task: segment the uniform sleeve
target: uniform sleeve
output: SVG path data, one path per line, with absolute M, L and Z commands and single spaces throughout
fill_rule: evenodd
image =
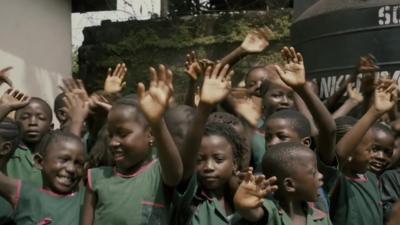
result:
M 393 205 L 396 203 L 400 196 L 399 190 L 400 188 L 400 183 L 399 174 L 394 171 L 388 171 L 381 176 L 381 192 L 383 208 L 385 221 L 388 219 L 392 210 Z
M 172 223 L 170 224 L 174 224 L 181 225 L 188 224 L 194 213 L 193 207 L 193 203 L 198 187 L 197 180 L 196 176 L 192 176 L 187 186 L 186 190 L 182 193 L 176 190 L 174 191 L 173 202 L 174 207 L 173 208 Z

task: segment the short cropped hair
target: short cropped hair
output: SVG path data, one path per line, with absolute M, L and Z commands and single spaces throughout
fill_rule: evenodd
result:
M 79 143 L 84 151 L 84 146 L 80 138 L 74 134 L 64 131 L 60 130 L 56 130 L 50 132 L 43 136 L 38 145 L 38 152 L 41 156 L 45 156 L 47 153 L 50 145 L 56 142 L 63 141 L 69 142 L 73 141 Z
M 297 111 L 293 110 L 282 110 L 274 113 L 269 116 L 267 120 L 268 121 L 275 119 L 283 119 L 288 121 L 292 129 L 298 134 L 300 138 L 309 137 L 311 136 L 311 128 L 310 124 L 308 120 L 304 115 Z
M 298 142 L 283 142 L 285 143 L 280 143 L 272 146 L 264 155 L 262 162 L 262 169 L 263 173 L 268 177 L 275 176 L 280 180 L 290 176 L 296 169 L 297 162 L 299 161 L 301 152 L 307 152 L 313 154 L 315 153 L 310 149 L 304 145 Z

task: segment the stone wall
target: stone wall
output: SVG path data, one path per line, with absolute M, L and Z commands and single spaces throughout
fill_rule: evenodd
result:
M 133 92 L 136 88 L 137 82 L 147 80 L 149 66 L 154 66 L 161 63 L 169 66 L 174 72 L 174 82 L 177 99 L 181 100 L 187 81 L 187 77 L 183 72 L 186 53 L 194 50 L 201 56 L 214 60 L 221 58 L 239 45 L 248 31 L 253 28 L 268 25 L 275 33 L 275 37 L 267 51 L 257 56 L 248 56 L 235 66 L 237 81 L 251 66 L 278 62 L 280 58 L 279 49 L 289 43 L 289 29 L 291 22 L 291 12 L 287 10 L 276 10 L 267 12 L 263 11 L 210 15 L 206 15 L 187 17 L 172 20 L 158 19 L 143 21 L 114 22 L 104 21 L 101 26 L 85 28 L 83 32 L 85 37 L 83 45 L 79 50 L 79 73 L 77 77 L 82 78 L 90 92 L 101 89 L 106 75 L 107 68 L 111 67 L 120 62 L 125 62 L 128 67 L 127 87 L 125 92 Z

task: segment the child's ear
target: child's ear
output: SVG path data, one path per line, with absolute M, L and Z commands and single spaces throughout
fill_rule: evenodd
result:
M 147 137 L 149 145 L 152 146 L 154 143 L 155 142 L 154 137 L 152 134 L 152 132 L 150 128 L 148 128 L 147 133 Z
M 306 137 L 302 139 L 302 144 L 308 147 L 312 146 L 311 145 L 311 138 L 310 137 Z
M 11 142 L 9 141 L 4 141 L 4 142 L 0 144 L 0 156 L 3 157 L 9 155 L 13 149 L 12 146 L 13 146 Z
M 295 192 L 296 188 L 296 186 L 295 182 L 292 178 L 288 177 L 283 180 L 283 185 L 286 192 L 291 192 L 291 193 Z
M 35 166 L 37 169 L 42 170 L 43 168 L 43 156 L 39 153 L 35 153 L 33 159 L 34 157 Z

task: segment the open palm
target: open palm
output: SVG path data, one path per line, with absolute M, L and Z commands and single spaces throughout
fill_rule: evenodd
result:
M 117 93 L 121 91 L 125 86 L 126 84 L 126 82 L 124 82 L 124 78 L 127 72 L 127 68 L 126 68 L 125 64 L 118 64 L 112 73 L 111 68 L 109 68 L 105 82 L 104 87 L 104 91 L 108 93 Z
M 282 51 L 282 57 L 285 62 L 284 69 L 283 69 L 276 65 L 276 69 L 281 79 L 289 86 L 293 88 L 297 87 L 302 86 L 306 83 L 304 66 L 303 59 L 302 55 L 300 53 L 296 53 L 294 48 L 292 46 L 290 49 L 286 47 L 284 47 Z
M 158 73 L 154 68 L 150 67 L 150 74 L 151 78 L 149 90 L 145 92 L 145 87 L 143 83 L 139 83 L 138 88 L 139 100 L 141 108 L 146 117 L 150 123 L 158 123 L 161 119 L 164 113 L 168 107 L 169 100 L 173 93 L 172 86 L 172 71 L 168 70 L 161 64 Z
M 30 97 L 19 91 L 15 89 L 9 88 L 0 98 L 0 105 L 8 107 L 11 110 L 15 110 L 23 107 L 29 103 Z
M 263 28 L 262 28 L 254 30 L 247 34 L 246 38 L 244 40 L 241 45 L 241 48 L 250 53 L 258 53 L 263 51 L 269 44 L 269 39 L 270 39 L 272 35 L 272 31 L 267 27 Z
M 221 64 L 217 64 L 211 72 L 211 67 L 208 67 L 206 71 L 200 95 L 200 101 L 207 104 L 215 104 L 221 101 L 226 98 L 229 93 L 230 89 L 231 81 L 231 76 L 233 75 L 233 71 L 229 71 L 229 65 L 222 66 Z
M 394 93 L 396 90 L 397 86 L 393 83 L 389 85 L 385 84 L 381 84 L 377 87 L 375 91 L 375 95 L 374 106 L 377 111 L 381 113 L 384 113 L 390 110 L 395 104 L 395 100 Z

